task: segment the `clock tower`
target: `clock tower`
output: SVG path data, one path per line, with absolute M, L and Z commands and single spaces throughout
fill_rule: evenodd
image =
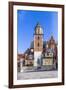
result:
M 38 66 L 38 59 L 41 60 L 41 57 L 43 49 L 43 32 L 42 28 L 38 22 L 35 28 L 34 39 L 34 66 Z

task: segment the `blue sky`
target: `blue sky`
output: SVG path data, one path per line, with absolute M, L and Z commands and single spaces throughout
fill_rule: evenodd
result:
M 25 50 L 30 47 L 31 41 L 33 40 L 34 34 L 33 36 L 35 29 L 35 27 L 37 23 L 38 21 L 43 29 L 44 37 L 43 36 L 44 40 L 45 41 L 46 41 L 50 39 L 50 38 L 52 34 L 54 38 L 57 42 L 58 36 L 58 13 L 57 12 L 43 11 L 33 11 L 27 10 L 29 11 L 25 10 L 18 10 L 17 13 L 17 20 L 18 24 L 17 22 L 17 27 L 18 31 L 17 29 L 18 33 L 17 39 L 18 41 L 18 53 L 24 53 Z

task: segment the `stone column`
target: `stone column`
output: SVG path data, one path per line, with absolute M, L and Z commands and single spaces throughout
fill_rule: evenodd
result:
M 20 59 L 20 72 L 23 72 L 23 59 Z

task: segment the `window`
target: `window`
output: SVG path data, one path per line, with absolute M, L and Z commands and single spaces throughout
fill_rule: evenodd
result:
M 39 37 L 38 35 L 38 39 L 39 41 Z
M 38 42 L 38 46 L 39 48 L 39 44 Z

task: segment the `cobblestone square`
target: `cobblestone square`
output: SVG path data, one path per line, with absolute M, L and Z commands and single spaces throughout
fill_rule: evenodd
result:
M 38 72 L 18 72 L 17 75 L 17 79 L 19 80 L 32 79 L 39 79 L 50 78 L 54 78 L 58 77 L 58 71 L 40 71 Z

